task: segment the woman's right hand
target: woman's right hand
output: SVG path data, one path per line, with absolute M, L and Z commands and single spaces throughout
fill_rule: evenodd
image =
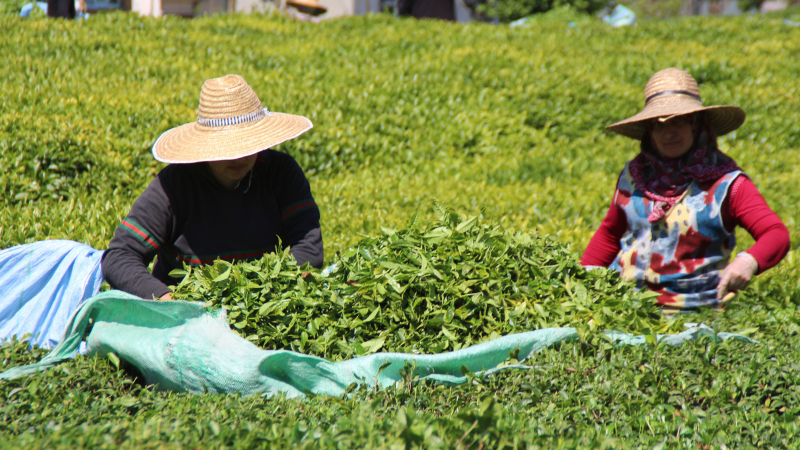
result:
M 749 253 L 741 252 L 724 270 L 717 288 L 717 298 L 721 301 L 730 292 L 737 292 L 746 288 L 754 275 L 758 270 L 758 263 Z
M 172 299 L 171 295 L 172 294 L 168 292 L 160 297 L 161 300 L 170 300 Z

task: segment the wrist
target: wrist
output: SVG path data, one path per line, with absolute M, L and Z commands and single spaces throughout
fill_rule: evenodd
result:
M 746 252 L 741 252 L 737 254 L 736 259 L 740 260 L 748 264 L 751 268 L 753 273 L 757 273 L 759 269 L 758 263 L 754 257 L 750 254 Z

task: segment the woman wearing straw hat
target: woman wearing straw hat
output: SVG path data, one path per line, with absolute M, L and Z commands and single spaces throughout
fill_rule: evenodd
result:
M 168 298 L 171 292 L 167 285 L 179 282 L 168 275 L 173 269 L 212 262 L 217 259 L 234 260 L 256 258 L 281 246 L 288 247 L 299 264 L 307 263 L 320 268 L 323 261 L 323 248 L 319 221 L 320 215 L 303 171 L 290 155 L 267 149 L 299 136 L 313 127 L 306 117 L 267 111 L 250 87 L 239 75 L 229 75 L 221 78 L 207 80 L 202 87 L 196 121 L 170 130 L 162 134 L 153 147 L 153 155 L 159 161 L 168 163 L 136 201 L 127 217 L 123 220 L 102 259 L 103 276 L 111 286 L 145 298 Z M 152 275 L 146 266 L 157 256 Z
M 789 233 L 780 219 L 769 207 L 754 185 L 732 158 L 719 151 L 716 138 L 740 127 L 745 119 L 745 112 L 736 106 L 703 106 L 696 81 L 686 71 L 670 68 L 654 74 L 645 87 L 645 107 L 640 113 L 606 128 L 611 131 L 640 141 L 641 152 L 626 164 L 618 180 L 612 203 L 604 220 L 589 243 L 581 261 L 587 267 L 609 267 L 618 271 L 623 278 L 661 294 L 656 300 L 667 310 L 686 310 L 723 304 L 748 285 L 753 275 L 774 267 L 789 250 Z M 734 229 L 737 225 L 746 229 L 756 241 L 752 247 L 730 259 L 735 243 Z

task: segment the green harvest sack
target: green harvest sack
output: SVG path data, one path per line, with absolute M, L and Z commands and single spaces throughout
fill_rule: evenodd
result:
M 86 340 L 88 345 L 87 355 L 115 353 L 118 357 L 138 367 L 148 383 L 160 390 L 218 393 L 258 394 L 268 396 L 283 393 L 288 397 L 299 397 L 308 393 L 340 396 L 351 383 L 364 383 L 386 387 L 399 381 L 406 362 L 413 365 L 419 378 L 450 384 L 462 383 L 467 380 L 460 369 L 465 366 L 470 372 L 487 374 L 511 368 L 531 368 L 521 364 L 500 366 L 508 357 L 510 350 L 519 349 L 519 361 L 557 343 L 577 339 L 575 328 L 552 328 L 514 334 L 452 352 L 430 355 L 390 353 L 378 353 L 335 363 L 316 357 L 285 350 L 263 350 L 231 331 L 223 315 L 206 313 L 202 303 L 173 301 L 149 301 L 118 291 L 107 291 L 85 302 L 69 320 L 63 341 L 38 363 L 10 369 L 0 375 L 0 379 L 10 379 L 40 371 L 71 358 L 83 339 L 91 317 L 93 326 Z M 705 335 L 714 336 L 714 331 L 706 327 L 695 327 L 675 335 L 660 336 L 659 340 L 675 345 Z M 607 331 L 612 339 L 621 344 L 637 345 L 645 342 L 645 337 Z M 728 333 L 717 333 L 720 339 L 734 337 L 751 342 L 745 337 Z

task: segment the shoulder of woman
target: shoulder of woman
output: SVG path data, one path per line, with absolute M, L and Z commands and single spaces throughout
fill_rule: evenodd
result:
M 165 195 L 171 198 L 186 192 L 203 184 L 203 180 L 211 180 L 211 175 L 202 163 L 194 163 L 190 164 L 170 164 L 160 171 L 148 188 L 158 190 L 163 191 Z
M 162 184 L 170 183 L 182 177 L 186 173 L 197 169 L 196 164 L 170 164 L 165 167 L 157 174 L 156 179 L 161 181 Z
M 746 199 L 746 200 L 755 195 L 761 195 L 758 189 L 748 175 L 741 173 L 732 181 L 728 196 L 732 201 L 740 199 Z
M 288 176 L 298 172 L 302 173 L 303 171 L 295 159 L 290 155 L 283 152 L 272 150 L 266 150 L 259 153 L 259 157 L 256 162 L 256 166 L 269 173 L 284 176 Z
M 285 163 L 290 161 L 294 162 L 294 158 L 287 153 L 275 150 L 269 149 L 258 153 L 257 163 L 265 163 L 278 164 Z

